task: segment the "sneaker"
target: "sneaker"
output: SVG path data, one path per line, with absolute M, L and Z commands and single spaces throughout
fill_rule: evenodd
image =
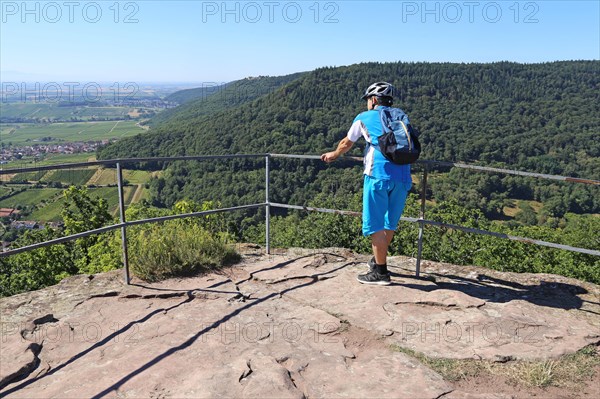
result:
M 361 283 L 365 284 L 380 285 L 390 285 L 391 283 L 389 272 L 388 274 L 381 274 L 374 271 L 371 271 L 365 274 L 361 274 L 357 276 L 357 280 Z
M 368 262 L 367 264 L 369 268 L 369 271 L 367 272 L 372 272 L 376 270 L 375 267 L 376 263 L 375 261 L 375 257 L 372 257 Z

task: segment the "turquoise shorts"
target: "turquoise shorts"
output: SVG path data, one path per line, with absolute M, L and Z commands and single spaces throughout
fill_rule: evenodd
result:
M 412 182 L 398 182 L 387 180 L 379 180 L 364 174 L 363 197 L 363 218 L 362 231 L 364 236 L 369 236 L 376 232 L 383 230 L 396 230 L 400 218 L 405 206 L 407 195 L 412 185 Z

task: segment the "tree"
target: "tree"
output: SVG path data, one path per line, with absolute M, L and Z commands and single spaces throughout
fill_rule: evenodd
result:
M 64 234 L 71 235 L 100 228 L 111 222 L 113 218 L 108 211 L 108 202 L 102 198 L 93 198 L 89 196 L 87 189 L 72 186 L 64 191 L 65 204 L 61 213 L 64 224 Z M 114 237 L 114 233 L 106 233 L 99 235 L 92 235 L 75 240 L 72 252 L 76 266 L 80 272 L 90 272 L 105 271 L 118 266 L 120 263 L 119 258 L 111 255 L 107 258 L 99 256 L 101 252 L 109 252 L 117 246 Z

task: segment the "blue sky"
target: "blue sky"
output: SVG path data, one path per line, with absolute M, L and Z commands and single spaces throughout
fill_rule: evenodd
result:
M 281 75 L 328 66 L 338 66 L 371 61 L 491 62 L 504 60 L 529 63 L 573 59 L 600 59 L 600 0 L 578 1 L 470 1 L 241 1 L 237 2 L 205 1 L 32 1 L 26 2 L 1 0 L 0 67 L 2 81 L 155 82 L 222 82 L 258 75 Z

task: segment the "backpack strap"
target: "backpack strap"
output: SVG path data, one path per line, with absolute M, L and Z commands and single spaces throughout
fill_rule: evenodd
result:
M 407 139 L 409 147 L 412 151 L 413 147 L 413 144 L 411 134 L 409 134 L 408 130 L 405 124 L 401 119 L 400 122 L 405 132 Z
M 391 114 L 389 110 L 390 109 L 378 107 L 380 108 L 376 108 L 376 109 L 379 113 L 381 123 L 382 127 L 382 135 L 391 131 L 392 131 L 389 121 L 391 120 Z M 372 144 L 371 142 L 367 141 L 367 143 L 371 146 L 376 147 L 374 148 L 380 152 L 381 152 L 380 146 Z M 378 140 L 379 142 L 379 137 Z
M 381 132 L 386 133 L 393 130 L 392 129 L 389 123 L 392 117 L 390 112 L 389 109 L 385 108 L 378 108 L 379 113 L 382 126 L 383 128 Z M 387 127 L 387 132 L 386 130 Z

